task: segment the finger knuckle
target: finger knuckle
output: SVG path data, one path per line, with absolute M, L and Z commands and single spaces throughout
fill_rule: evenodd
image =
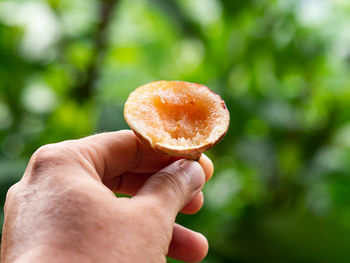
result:
M 176 198 L 182 198 L 185 194 L 185 190 L 182 182 L 181 181 L 181 177 L 176 174 L 171 173 L 166 171 L 161 171 L 155 176 L 154 180 L 159 184 L 165 186 L 164 189 L 167 189 L 169 194 L 174 196 Z
M 17 184 L 12 185 L 8 190 L 6 194 L 6 198 L 4 206 L 4 211 L 6 214 L 8 204 L 13 198 L 16 193 L 17 190 L 16 190 L 19 183 L 15 183 Z
M 42 174 L 42 172 L 46 170 L 55 166 L 62 165 L 66 164 L 68 160 L 72 160 L 74 156 L 74 152 L 72 150 L 67 144 L 63 143 L 58 143 L 54 144 L 50 144 L 42 146 L 37 150 L 35 152 L 30 159 L 28 167 L 29 167 L 29 174 L 32 178 L 36 178 Z
M 13 185 L 8 189 L 6 196 L 6 199 L 12 198 L 10 197 L 14 194 L 15 194 L 18 183 L 17 183 Z
M 62 155 L 62 151 L 66 149 L 58 144 L 49 144 L 39 148 L 32 156 L 30 162 L 32 166 L 32 171 L 36 171 L 41 169 L 49 164 L 58 162 L 61 159 Z

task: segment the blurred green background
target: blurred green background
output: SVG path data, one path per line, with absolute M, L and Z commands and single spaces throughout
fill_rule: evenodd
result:
M 215 175 L 205 188 L 205 206 L 196 216 L 179 215 L 178 222 L 206 234 L 210 244 L 210 252 L 204 262 L 275 263 L 333 263 L 350 262 L 350 22 L 350 0 L 126 0 L 122 1 L 96 0 L 11 0 L 0 2 L 0 201 L 3 206 L 7 189 L 21 177 L 30 156 L 40 145 L 85 136 L 96 132 L 117 130 L 127 128 L 123 118 L 123 105 L 129 93 L 139 85 L 155 80 L 183 80 L 205 84 L 223 97 L 231 113 L 231 126 L 225 140 L 208 153 L 215 165 Z

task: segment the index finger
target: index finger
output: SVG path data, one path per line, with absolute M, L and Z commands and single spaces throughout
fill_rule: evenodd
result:
M 157 171 L 170 163 L 170 156 L 161 155 L 150 148 L 143 145 L 131 130 L 123 130 L 115 132 L 110 132 L 93 135 L 75 141 L 75 146 L 79 147 L 79 152 L 93 165 L 101 179 L 106 180 L 127 172 L 151 173 Z
M 76 140 L 76 147 L 77 145 L 81 154 L 93 165 L 101 179 L 107 180 L 127 172 L 146 173 L 153 173 L 163 168 L 175 160 L 175 159 L 169 156 L 160 154 L 156 152 L 148 146 L 143 145 L 133 132 L 129 130 L 122 130 L 122 131 L 103 133 Z M 211 177 L 213 170 L 213 166 L 209 158 L 205 156 L 202 156 L 199 161 L 205 171 L 207 180 Z

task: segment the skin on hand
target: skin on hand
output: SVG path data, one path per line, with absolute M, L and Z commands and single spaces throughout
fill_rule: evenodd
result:
M 189 262 L 198 262 L 206 256 L 209 244 L 203 235 L 176 224 L 175 219 L 179 211 L 190 214 L 197 212 L 203 204 L 203 194 L 201 190 L 205 182 L 212 176 L 213 166 L 209 158 L 203 155 L 198 162 L 185 160 L 179 160 L 158 154 L 142 145 L 131 131 L 121 131 L 96 135 L 77 140 L 67 141 L 41 147 L 32 157 L 21 181 L 10 188 L 7 195 L 5 206 L 5 219 L 2 238 L 1 262 L 61 262 L 65 261 L 71 262 L 166 262 L 166 255 Z M 113 192 L 128 194 L 133 198 L 116 198 Z

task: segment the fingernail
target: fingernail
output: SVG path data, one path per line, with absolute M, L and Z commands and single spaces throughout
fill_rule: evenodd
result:
M 182 159 L 184 159 L 184 157 L 170 157 L 169 160 L 169 164 L 173 163 Z
M 187 159 L 183 159 L 179 161 L 179 166 L 186 171 L 186 174 L 188 174 L 190 178 L 191 182 L 190 182 L 194 190 L 197 190 L 202 188 L 204 184 L 205 180 L 205 175 L 203 169 L 199 163 L 195 161 L 185 160 Z

